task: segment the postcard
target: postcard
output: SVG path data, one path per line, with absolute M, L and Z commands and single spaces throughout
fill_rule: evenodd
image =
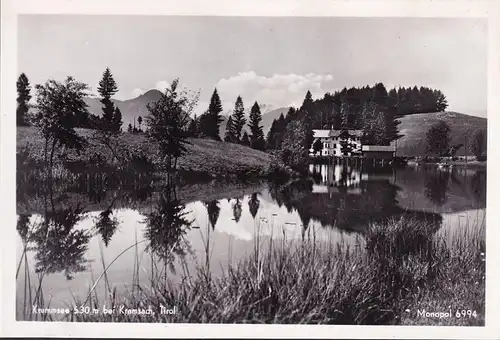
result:
M 425 1 L 255 1 L 174 2 L 146 1 L 2 1 L 1 128 L 2 307 L 0 328 L 3 336 L 35 336 L 208 337 L 475 338 L 499 338 L 499 279 L 498 184 L 494 176 L 498 169 L 499 95 L 499 8 L 495 2 Z

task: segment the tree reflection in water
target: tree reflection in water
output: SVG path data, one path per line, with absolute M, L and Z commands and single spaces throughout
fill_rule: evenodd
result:
M 182 257 L 186 256 L 191 250 L 190 244 L 185 238 L 186 233 L 190 230 L 192 223 L 186 216 L 188 213 L 185 209 L 185 207 L 177 198 L 175 187 L 167 186 L 165 190 L 160 194 L 155 207 L 152 212 L 147 215 L 145 221 L 146 225 L 145 232 L 145 237 L 149 242 L 147 249 L 165 261 L 165 264 L 171 264 L 173 267 L 173 262 L 177 256 Z
M 241 198 L 239 197 L 235 199 L 236 201 L 232 204 L 233 216 L 236 223 L 238 223 L 241 217 L 242 213 L 242 205 Z
M 27 239 L 29 235 L 30 229 L 29 231 L 30 221 L 31 215 L 27 214 L 19 214 L 16 228 L 19 235 L 24 245 L 27 241 Z
M 102 240 L 106 247 L 108 246 L 110 242 L 112 237 L 115 233 L 119 224 L 119 222 L 116 216 L 113 216 L 113 211 L 111 207 L 103 211 L 99 214 L 95 223 L 95 228 L 97 232 L 101 235 Z
M 88 243 L 91 237 L 91 232 L 84 230 L 75 230 L 76 225 L 85 218 L 84 210 L 78 203 L 76 207 L 69 207 L 50 210 L 46 210 L 42 222 L 36 225 L 28 240 L 34 243 L 35 257 L 36 262 L 35 267 L 35 272 L 46 274 L 64 272 L 67 279 L 72 279 L 74 274 L 87 270 L 86 264 L 89 262 L 85 259 L 85 254 L 88 248 Z
M 448 199 L 447 194 L 449 183 L 450 176 L 450 172 L 446 171 L 437 171 L 435 172 L 430 172 L 426 173 L 425 184 L 425 194 L 430 201 L 434 204 L 440 207 L 444 205 Z
M 258 193 L 253 193 L 250 198 L 248 203 L 250 212 L 253 218 L 255 219 L 260 205 L 260 201 L 258 198 Z
M 212 228 L 212 230 L 214 230 L 218 220 L 220 212 L 221 209 L 220 209 L 218 200 L 211 200 L 213 201 L 203 202 L 207 210 L 209 221 Z

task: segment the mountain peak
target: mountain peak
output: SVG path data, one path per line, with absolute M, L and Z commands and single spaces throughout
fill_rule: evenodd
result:
M 151 89 L 149 90 L 137 97 L 129 100 L 135 100 L 140 98 L 143 99 L 157 100 L 161 96 L 162 92 L 156 89 Z

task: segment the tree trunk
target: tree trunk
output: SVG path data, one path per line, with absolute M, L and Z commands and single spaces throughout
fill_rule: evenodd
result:
M 50 168 L 49 166 L 50 171 L 50 175 L 52 178 L 53 164 L 53 160 L 55 149 L 56 144 L 56 140 L 54 139 L 52 143 L 52 145 L 50 157 Z

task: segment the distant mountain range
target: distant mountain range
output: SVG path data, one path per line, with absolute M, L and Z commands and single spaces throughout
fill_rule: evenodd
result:
M 147 104 L 158 100 L 161 96 L 161 92 L 155 89 L 152 89 L 135 98 L 123 101 L 112 99 L 113 103 L 121 110 L 123 124 L 122 128 L 125 130 L 129 123 L 134 124 L 134 118 L 137 126 L 137 119 L 140 115 L 144 119 L 147 114 L 148 116 Z M 99 98 L 95 97 L 87 97 L 85 100 L 88 106 L 88 111 L 93 114 L 98 116 L 102 116 L 102 105 Z
M 112 100 L 122 113 L 123 128 L 125 131 L 129 123 L 133 125 L 135 120 L 137 127 L 137 119 L 140 115 L 143 119 L 148 115 L 147 104 L 158 100 L 161 96 L 161 91 L 154 89 L 152 89 L 135 98 L 123 101 L 114 99 Z M 281 113 L 286 114 L 289 108 L 276 108 L 275 106 L 266 104 L 261 104 L 262 124 L 265 136 L 269 130 L 274 119 L 279 117 Z M 102 116 L 102 105 L 99 97 L 88 97 L 84 99 L 87 104 L 89 112 L 98 116 Z M 232 109 L 229 109 L 222 115 L 223 121 L 221 122 L 220 131 L 221 136 L 224 136 L 228 117 L 232 113 Z M 251 108 L 247 108 L 246 111 L 247 120 Z

